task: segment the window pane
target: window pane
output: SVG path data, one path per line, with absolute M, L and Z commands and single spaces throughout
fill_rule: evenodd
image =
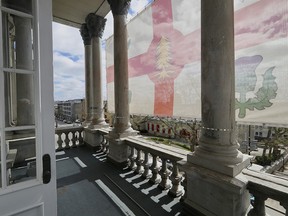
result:
M 4 7 L 20 11 L 25 13 L 32 14 L 32 0 L 2 0 L 2 6 L 4 6 Z
M 29 180 L 36 178 L 36 144 L 35 129 L 25 130 L 12 131 L 6 132 L 7 154 L 7 159 L 6 161 L 8 173 L 8 178 L 7 185 L 10 185 Z
M 33 75 L 27 74 L 19 74 L 6 72 L 4 73 L 5 103 L 5 126 L 7 127 L 35 125 L 35 112 L 34 114 L 35 107 Z
M 32 20 L 29 18 L 25 18 L 3 12 L 2 18 L 3 38 L 3 53 L 4 51 L 3 59 L 3 63 L 5 68 L 12 68 L 28 70 L 33 71 L 33 37 Z

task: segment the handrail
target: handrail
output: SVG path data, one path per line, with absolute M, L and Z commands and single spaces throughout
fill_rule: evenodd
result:
M 248 180 L 247 188 L 249 191 L 255 198 L 253 209 L 250 211 L 249 215 L 266 216 L 265 207 L 265 200 L 269 198 L 279 201 L 282 206 L 286 209 L 286 215 L 288 215 L 288 180 L 285 178 L 273 175 L 267 173 L 259 172 L 247 169 L 243 169 L 243 173 Z

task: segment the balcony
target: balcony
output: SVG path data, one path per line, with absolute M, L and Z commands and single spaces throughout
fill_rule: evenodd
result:
M 154 143 L 141 136 L 137 136 L 124 138 L 126 144 L 129 148 L 130 155 L 128 161 L 128 166 L 123 168 L 118 167 L 107 161 L 107 155 L 109 152 L 109 144 L 106 138 L 108 131 L 107 129 L 98 129 L 97 131 L 102 137 L 99 150 L 95 152 L 83 145 L 83 127 L 75 127 L 71 128 L 57 128 L 55 133 L 57 137 L 57 150 L 56 154 L 57 166 L 58 216 L 69 215 L 140 215 L 184 215 L 183 201 L 185 198 L 186 182 L 185 173 L 180 164 L 185 164 L 188 152 L 174 147 Z M 252 196 L 251 205 L 248 215 L 287 215 L 288 201 L 288 188 L 287 179 L 273 175 L 259 172 L 249 168 L 243 170 L 243 177 L 248 180 L 247 188 Z M 275 208 L 266 206 L 271 202 L 271 199 L 280 203 L 280 208 Z

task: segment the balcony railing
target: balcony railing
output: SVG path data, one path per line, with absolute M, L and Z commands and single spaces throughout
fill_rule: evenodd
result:
M 269 198 L 274 200 L 279 201 L 280 205 L 284 207 L 286 211 L 285 215 L 288 216 L 288 180 L 281 177 L 265 173 L 258 172 L 247 169 L 243 169 L 243 173 L 246 177 L 248 179 L 248 183 L 247 188 L 252 195 L 253 195 L 255 199 L 253 205 L 253 209 L 249 212 L 249 216 L 266 216 L 265 200 Z
M 140 137 L 130 137 L 124 139 L 126 144 L 130 147 L 129 168 L 135 172 L 133 173 L 140 175 L 145 179 L 149 179 L 149 182 L 153 184 L 158 184 L 158 187 L 163 190 L 169 190 L 168 194 L 174 197 L 179 197 L 185 194 L 183 185 L 184 173 L 179 171 L 178 161 L 185 161 L 189 152 L 184 150 L 162 144 L 157 144 L 153 142 L 150 142 Z
M 74 148 L 78 146 L 80 146 L 84 144 L 83 139 L 83 127 L 81 126 L 74 127 L 76 126 L 72 127 L 62 127 L 56 128 L 55 133 L 58 137 L 57 138 L 57 142 L 56 151 L 59 151 L 65 149 Z
M 169 190 L 168 194 L 174 197 L 184 197 L 186 186 L 185 172 L 182 172 L 178 164 L 185 164 L 188 152 L 188 151 L 174 147 L 156 143 L 147 140 L 141 136 L 130 137 L 124 138 L 125 144 L 130 148 L 130 154 L 128 160 L 128 168 L 133 171 L 137 175 L 145 179 L 151 183 L 156 185 L 163 190 L 167 191 Z M 249 216 L 265 216 L 265 200 L 269 198 L 280 202 L 280 205 L 284 207 L 288 216 L 288 188 L 287 179 L 273 175 L 248 169 L 244 169 L 243 172 L 248 181 L 247 188 L 254 197 L 253 208 L 249 211 Z M 55 133 L 58 137 L 57 144 L 58 145 L 57 150 L 67 149 L 83 145 L 83 127 L 69 127 L 65 128 L 57 128 Z M 108 154 L 109 150 L 109 143 L 105 136 L 109 133 L 109 129 L 97 129 L 97 133 L 101 135 L 103 139 L 100 144 L 102 153 Z

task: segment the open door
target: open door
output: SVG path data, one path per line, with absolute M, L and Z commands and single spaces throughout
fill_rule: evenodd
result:
M 52 5 L 51 0 L 0 0 L 1 11 L 0 18 L 0 137 L 0 215 L 38 216 L 57 216 L 57 211 L 55 154 L 54 127 L 54 117 L 52 51 Z

